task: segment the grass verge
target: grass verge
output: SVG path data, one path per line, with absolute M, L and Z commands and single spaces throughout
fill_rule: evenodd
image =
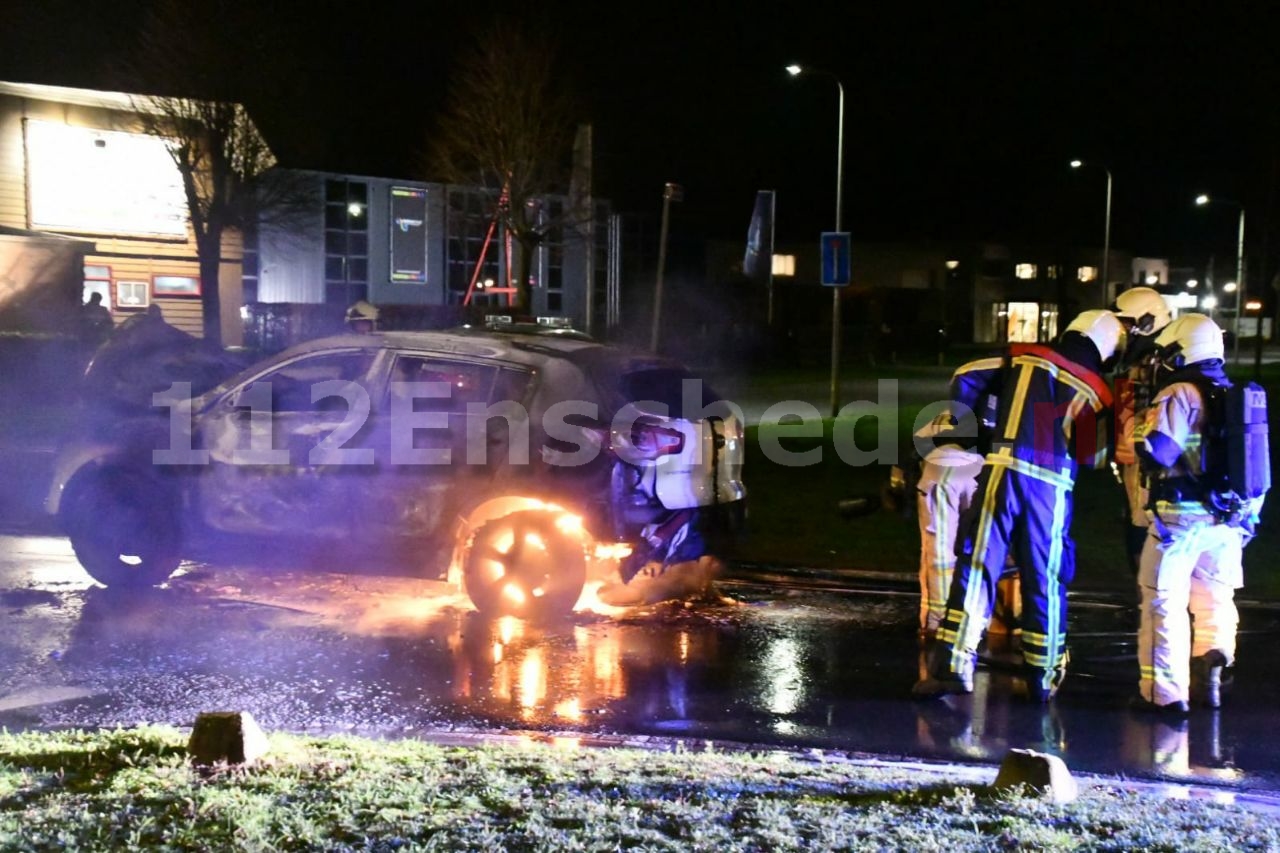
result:
M 443 747 L 420 742 L 272 736 L 272 753 L 256 766 L 196 771 L 185 761 L 184 736 L 172 728 L 147 728 L 109 732 L 0 734 L 0 849 L 247 849 L 617 850 L 826 850 L 1273 850 L 1280 847 L 1280 820 L 1244 809 L 1197 800 L 1174 800 L 1122 787 L 1085 787 L 1077 802 L 1059 806 L 1026 791 L 997 793 L 984 786 L 942 783 L 905 768 L 868 767 L 781 754 L 559 749 L 544 745 Z

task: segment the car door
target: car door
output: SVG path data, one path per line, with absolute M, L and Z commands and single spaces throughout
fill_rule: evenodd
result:
M 273 366 L 233 388 L 200 417 L 196 429 L 198 443 L 209 452 L 209 464 L 198 489 L 201 517 L 211 529 L 237 533 L 343 535 L 373 471 L 372 449 L 360 447 L 368 436 L 370 372 L 377 361 L 375 349 L 350 348 L 302 355 Z
M 385 386 L 375 397 L 372 442 L 379 450 L 379 488 L 370 498 L 375 509 L 369 522 L 376 536 L 420 537 L 436 535 L 449 528 L 454 513 L 477 493 L 488 489 L 495 472 L 505 464 L 512 433 L 528 435 L 528 415 L 523 405 L 532 374 L 514 365 L 422 351 L 400 351 L 392 354 Z M 488 409 L 507 417 L 485 417 Z

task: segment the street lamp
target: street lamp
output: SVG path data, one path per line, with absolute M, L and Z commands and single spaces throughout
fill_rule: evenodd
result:
M 1237 272 L 1236 281 L 1239 291 L 1235 298 L 1233 361 L 1239 363 L 1240 319 L 1241 315 L 1240 306 L 1245 303 L 1248 290 L 1244 267 L 1244 257 L 1245 209 L 1242 203 L 1222 199 L 1212 198 L 1207 194 L 1199 194 L 1194 201 L 1197 206 L 1206 206 L 1212 204 L 1224 204 L 1239 207 L 1237 241 Z M 1258 334 L 1261 335 L 1261 326 L 1259 322 Z
M 786 72 L 794 78 L 803 74 L 826 76 L 834 80 L 838 89 L 838 120 L 835 231 L 842 232 L 843 143 L 844 127 L 844 104 L 845 96 L 843 84 L 839 77 L 831 72 L 793 64 L 786 66 Z M 839 368 L 841 344 L 840 311 L 840 288 L 832 287 L 832 322 L 830 400 L 831 416 L 835 419 L 839 410 Z
M 661 320 L 664 275 L 666 260 L 670 203 L 683 201 L 683 188 L 678 184 L 667 182 L 664 186 L 662 215 L 660 231 L 659 252 L 655 287 L 654 304 L 651 329 L 650 350 L 656 353 L 658 349 Z
M 1109 303 L 1113 301 L 1113 296 L 1109 279 L 1109 246 L 1111 222 L 1112 189 L 1113 181 L 1111 170 L 1105 165 L 1094 163 L 1088 163 L 1078 159 L 1074 159 L 1069 164 L 1072 169 L 1079 169 L 1087 165 L 1091 165 L 1103 169 L 1107 177 L 1105 204 L 1103 255 L 1101 269 L 1105 300 Z

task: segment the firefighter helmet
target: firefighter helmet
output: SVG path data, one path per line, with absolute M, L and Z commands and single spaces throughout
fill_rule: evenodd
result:
M 1159 361 L 1167 367 L 1175 369 L 1189 365 L 1212 360 L 1224 361 L 1225 353 L 1222 331 L 1212 319 L 1205 315 L 1192 313 L 1182 315 L 1167 326 L 1155 339 Z
M 378 309 L 367 301 L 362 299 L 352 304 L 347 310 L 344 318 L 346 323 L 354 332 L 367 332 L 376 331 L 378 327 L 379 313 Z
M 1120 321 L 1113 312 L 1097 309 L 1083 311 L 1071 322 L 1065 331 L 1080 333 L 1091 341 L 1097 349 L 1105 367 L 1110 366 L 1125 346 L 1126 333 Z
M 1171 322 L 1171 314 L 1163 297 L 1155 290 L 1149 287 L 1140 286 L 1128 289 L 1119 295 L 1111 309 L 1121 321 L 1129 334 L 1137 336 L 1147 336 L 1157 334 Z

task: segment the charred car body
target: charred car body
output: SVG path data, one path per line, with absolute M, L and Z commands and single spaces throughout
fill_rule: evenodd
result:
M 279 553 L 328 567 L 374 553 L 380 566 L 428 578 L 460 580 L 481 612 L 532 615 L 568 611 L 577 601 L 589 574 L 626 581 L 644 565 L 650 574 L 678 562 L 721 553 L 745 517 L 742 418 L 676 362 L 601 345 L 577 333 L 546 329 L 527 332 L 463 329 L 458 331 L 341 335 L 293 347 L 192 399 L 179 386 L 146 416 L 93 418 L 59 456 L 46 508 L 59 516 L 81 563 L 96 580 L 109 586 L 144 586 L 162 583 L 184 558 L 268 560 Z

